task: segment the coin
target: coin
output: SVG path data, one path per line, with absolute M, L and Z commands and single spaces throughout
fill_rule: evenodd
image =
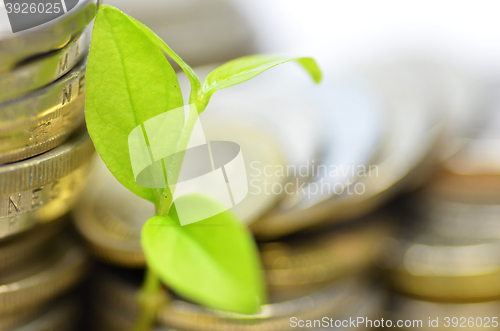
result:
M 33 308 L 25 309 L 21 311 L 6 315 L 0 316 L 0 331 L 10 331 L 23 324 L 31 319 L 32 319 L 43 312 L 43 307 L 35 307 Z
M 371 314 L 366 315 L 373 317 L 379 313 L 376 307 L 381 306 L 384 300 L 384 295 L 375 291 L 369 287 L 353 280 L 349 280 L 334 285 L 323 290 L 306 296 L 283 302 L 270 303 L 261 307 L 261 313 L 254 315 L 238 315 L 212 311 L 181 300 L 173 300 L 168 307 L 160 310 L 159 319 L 161 324 L 175 328 L 197 330 L 290 330 L 290 317 L 296 317 L 303 320 L 310 319 L 320 319 L 325 316 L 335 319 L 342 319 L 354 315 L 358 309 L 363 311 L 364 305 L 371 306 Z
M 76 195 L 81 189 L 88 170 L 89 159 L 94 151 L 92 143 L 87 133 L 81 130 L 73 136 L 64 144 L 50 151 L 36 157 L 15 163 L 0 166 L 0 237 L 6 237 L 27 230 L 39 222 L 47 222 L 55 219 L 66 213 L 73 205 Z
M 24 320 L 24 324 L 13 329 L 7 329 L 10 331 L 42 331 L 49 330 L 68 331 L 75 330 L 75 328 L 81 315 L 81 310 L 82 308 L 80 302 L 74 298 L 67 298 L 53 304 L 40 315 L 35 318 L 30 320 L 28 319 Z
M 429 328 L 429 321 L 439 320 L 432 327 L 433 330 L 448 330 L 455 327 L 452 325 L 465 327 L 475 329 L 480 329 L 484 326 L 489 328 L 493 327 L 491 322 L 493 317 L 497 317 L 500 309 L 500 302 L 496 301 L 492 301 L 477 303 L 453 303 L 433 302 L 425 301 L 409 297 L 399 295 L 395 295 L 392 299 L 390 314 L 389 318 L 394 322 L 397 320 L 410 321 L 422 321 L 421 326 L 413 325 L 405 328 L 413 329 Z M 473 321 L 472 326 L 468 325 L 471 317 Z
M 85 30 L 75 39 L 61 49 L 23 63 L 12 70 L 4 73 L 0 72 L 0 102 L 4 102 L 26 94 L 51 83 L 58 79 L 71 70 L 78 62 L 84 58 L 87 53 L 90 43 L 91 29 L 90 27 Z
M 323 136 L 317 128 L 318 124 L 318 114 L 321 110 L 321 105 L 315 96 L 314 85 L 300 67 L 291 65 L 289 66 L 276 67 L 270 72 L 254 78 L 242 85 L 237 85 L 218 93 L 225 94 L 223 98 L 213 97 L 206 110 L 200 116 L 201 122 L 207 132 L 225 134 L 216 130 L 222 127 L 243 129 L 247 132 L 252 131 L 256 135 L 260 135 L 274 145 L 278 145 L 281 149 L 285 164 L 269 162 L 256 159 L 247 169 L 248 183 L 250 187 L 263 184 L 263 180 L 254 180 L 260 176 L 264 176 L 267 181 L 273 181 L 267 184 L 267 194 L 271 200 L 273 195 L 279 199 L 285 195 L 285 184 L 288 189 L 304 183 L 311 174 L 309 170 L 313 164 L 319 162 L 323 155 Z M 243 141 L 253 149 L 265 148 L 260 141 L 253 144 L 242 135 L 238 136 L 235 129 L 228 139 L 237 139 Z M 184 74 L 178 76 L 181 88 L 186 91 L 189 87 L 189 83 Z M 207 66 L 196 69 L 197 73 L 202 77 L 208 74 L 213 67 Z M 210 129 L 213 124 L 216 129 Z
M 0 271 L 4 271 L 8 268 L 11 268 L 25 262 L 32 257 L 42 248 L 46 245 L 48 241 L 56 235 L 61 229 L 65 220 L 64 217 L 63 219 L 46 224 L 44 224 L 36 228 L 16 236 L 7 239 L 0 242 Z
M 206 138 L 210 141 L 228 141 L 237 143 L 240 146 L 244 161 L 247 177 L 238 179 L 242 181 L 247 181 L 248 187 L 248 192 L 245 198 L 230 209 L 243 223 L 249 224 L 258 219 L 276 205 L 286 192 L 281 192 L 273 191 L 275 187 L 283 187 L 289 180 L 288 176 L 280 176 L 268 175 L 265 167 L 272 166 L 273 168 L 286 167 L 286 156 L 281 147 L 278 141 L 271 136 L 267 135 L 263 132 L 248 127 L 249 122 L 245 125 L 235 122 L 230 124 L 227 122 L 222 125 L 208 120 L 203 122 Z
M 129 316 L 119 311 L 117 311 L 108 307 L 97 307 L 94 311 L 92 320 L 94 329 L 102 331 L 121 331 L 126 330 L 131 328 L 133 321 L 131 321 Z M 155 326 L 151 329 L 154 331 L 177 331 L 172 329 L 161 326 Z
M 0 277 L 0 315 L 8 314 L 31 307 L 43 304 L 61 294 L 76 284 L 81 280 L 88 269 L 89 264 L 87 253 L 79 245 L 63 236 L 59 236 L 43 257 L 36 259 L 30 264 L 3 273 Z
M 83 114 L 85 89 L 85 73 L 86 63 L 79 64 L 69 73 L 60 79 L 46 87 L 29 94 L 22 98 L 0 104 L 0 163 L 6 163 L 28 158 L 54 148 L 64 141 L 73 130 L 83 123 L 84 118 Z
M 34 28 L 24 31 L 12 34 L 10 30 L 0 30 L 0 71 L 12 69 L 16 64 L 39 54 L 44 54 L 61 48 L 66 45 L 91 22 L 97 12 L 98 0 L 81 0 L 73 9 L 66 14 L 54 20 Z
M 290 64 L 290 66 L 277 67 L 241 85 L 236 85 L 218 92 L 225 95 L 218 98 L 214 96 L 200 117 L 202 125 L 214 123 L 227 127 L 236 124 L 273 138 L 280 146 L 286 159 L 287 165 L 297 167 L 310 167 L 312 160 L 319 161 L 323 153 L 322 136 L 317 128 L 317 119 L 320 105 L 314 96 L 314 84 L 303 70 Z M 190 86 L 185 74 L 180 73 L 178 77 L 181 89 L 188 90 Z M 215 67 L 211 66 L 195 68 L 200 77 L 206 76 Z
M 408 208 L 420 218 L 421 227 L 427 232 L 436 234 L 443 237 L 482 239 L 486 240 L 491 239 L 500 239 L 500 230 L 498 220 L 498 216 L 500 212 L 500 204 L 481 204 L 477 201 L 467 202 L 458 202 L 450 201 L 443 197 L 436 196 L 425 190 L 417 192 L 411 196 L 412 202 Z
M 498 134 L 500 127 L 500 115 L 498 119 L 490 119 L 491 129 L 497 132 L 493 135 L 487 134 L 483 137 L 472 140 L 459 152 L 444 163 L 442 168 L 424 194 L 445 200 L 461 203 L 484 204 L 496 204 L 500 202 L 500 158 L 498 157 L 500 150 L 500 136 Z
M 385 269 L 389 280 L 393 288 L 399 291 L 421 297 L 443 300 L 461 301 L 481 300 L 500 296 L 500 248 L 500 242 L 493 240 L 479 240 L 460 238 L 449 238 L 441 237 L 431 234 L 421 233 L 410 239 L 388 239 L 385 244 L 386 252 L 380 262 L 381 267 Z
M 136 196 L 121 185 L 111 174 L 102 161 L 96 160 L 94 175 L 90 180 L 84 191 L 82 201 L 75 207 L 74 216 L 77 228 L 87 241 L 93 253 L 105 261 L 119 265 L 133 267 L 144 266 L 145 262 L 140 243 L 140 233 L 143 225 L 150 217 L 154 216 L 154 205 Z M 206 121 L 204 126 L 206 138 L 210 140 L 221 141 L 231 141 L 239 144 L 242 152 L 247 172 L 252 170 L 252 163 L 280 165 L 284 165 L 284 158 L 278 145 L 274 139 L 245 126 L 237 125 L 222 125 Z M 247 195 L 241 202 L 231 209 L 243 222 L 250 223 L 273 207 L 281 196 L 265 191 L 264 185 L 271 185 L 276 184 L 283 185 L 288 181 L 287 177 L 266 176 L 262 170 L 259 175 L 250 172 L 249 181 L 249 191 Z
M 434 101 L 422 96 L 423 92 L 416 82 L 406 76 L 402 70 L 394 70 L 397 74 L 391 76 L 392 70 L 384 69 L 369 80 L 383 98 L 388 100 L 384 108 L 387 113 L 385 117 L 389 124 L 389 131 L 385 145 L 375 159 L 374 164 L 365 169 L 364 174 L 349 190 L 345 190 L 331 199 L 304 209 L 294 208 L 288 210 L 281 208 L 272 211 L 256 223 L 249 225 L 258 238 L 270 239 L 289 234 L 310 227 L 319 227 L 328 222 L 337 222 L 349 220 L 365 215 L 379 207 L 400 192 L 413 189 L 422 182 L 437 165 L 438 158 L 436 154 L 443 134 L 443 117 L 433 111 Z
M 368 271 L 380 253 L 382 239 L 391 233 L 390 226 L 385 222 L 388 216 L 380 216 L 378 220 L 372 217 L 346 225 L 338 225 L 313 233 L 296 235 L 285 240 L 260 244 L 261 256 L 266 276 L 269 291 L 274 294 L 283 297 L 312 291 L 335 281 Z
M 363 173 L 362 169 L 367 168 L 373 162 L 383 146 L 383 136 L 384 118 L 383 111 L 372 92 L 361 82 L 351 79 L 342 80 L 326 77 L 320 86 L 315 88 L 317 97 L 323 99 L 324 105 L 320 122 L 328 123 L 319 127 L 325 130 L 325 155 L 321 162 L 321 166 L 315 165 L 317 173 L 311 179 L 311 183 L 302 191 L 298 192 L 293 196 L 287 196 L 280 205 L 281 209 L 293 211 L 299 209 L 318 208 L 319 204 L 326 203 L 358 180 Z M 317 190 L 318 186 L 331 188 L 323 191 Z
M 399 59 L 395 61 L 394 70 L 403 70 L 405 75 L 411 75 L 417 86 L 423 93 L 422 98 L 427 98 L 434 101 L 434 107 L 444 114 L 446 119 L 445 138 L 441 147 L 441 157 L 444 161 L 461 149 L 467 141 L 474 138 L 486 124 L 493 110 L 492 104 L 494 93 L 491 82 L 473 69 L 463 64 L 458 65 L 454 63 L 440 61 L 434 58 L 412 56 Z
M 159 323 L 178 330 L 286 330 L 290 329 L 290 317 L 294 316 L 300 319 L 315 319 L 327 316 L 333 318 L 345 318 L 361 316 L 360 314 L 374 318 L 380 314 L 385 297 L 384 293 L 372 287 L 361 278 L 345 280 L 316 292 L 309 293 L 307 296 L 297 297 L 291 300 L 270 303 L 261 307 L 261 312 L 256 315 L 241 315 L 210 310 L 175 298 L 159 311 Z M 136 298 L 138 291 L 137 285 L 112 273 L 104 273 L 97 278 L 96 291 L 102 298 L 98 310 L 107 310 L 111 307 L 123 317 L 128 317 L 130 325 L 137 312 Z M 122 322 L 126 323 L 125 319 L 121 318 Z
M 82 194 L 81 200 L 75 207 L 73 214 L 76 227 L 85 239 L 92 253 L 103 260 L 117 265 L 129 267 L 142 267 L 146 264 L 140 242 L 140 234 L 142 226 L 150 217 L 154 216 L 155 211 L 152 203 L 138 197 L 120 184 L 109 171 L 101 159 L 97 155 L 93 162 L 93 172 Z
M 445 237 L 488 239 L 496 239 L 500 238 L 498 223 L 498 217 L 500 201 L 500 161 L 498 157 L 500 150 L 500 137 L 499 133 L 500 123 L 500 112 L 489 117 L 488 123 L 481 132 L 477 133 L 475 138 L 471 139 L 466 143 L 464 148 L 444 162 L 441 169 L 434 177 L 431 183 L 413 196 L 410 207 L 421 216 L 426 230 Z

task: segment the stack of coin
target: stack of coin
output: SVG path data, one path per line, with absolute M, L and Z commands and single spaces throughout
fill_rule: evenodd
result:
M 409 196 L 403 201 L 401 213 L 406 220 L 401 234 L 386 241 L 384 259 L 380 262 L 393 289 L 400 294 L 395 295 L 392 311 L 394 319 L 423 320 L 423 328 L 442 329 L 464 326 L 475 329 L 486 327 L 498 328 L 497 318 L 500 293 L 499 281 L 500 277 L 500 223 L 498 218 L 500 199 L 500 134 L 500 121 L 499 112 L 486 112 L 487 121 L 470 127 L 470 135 L 456 138 L 463 148 L 446 160 L 429 185 Z
M 320 228 L 326 224 L 349 221 L 373 212 L 402 192 L 413 189 L 427 178 L 434 167 L 438 164 L 437 151 L 444 132 L 444 113 L 434 111 L 439 100 L 430 96 L 416 69 L 408 65 L 384 66 L 367 74 L 359 75 L 357 79 L 341 77 L 325 77 L 325 81 L 317 88 L 315 100 L 324 98 L 324 114 L 332 114 L 325 119 L 329 126 L 327 132 L 336 132 L 327 136 L 327 154 L 315 165 L 315 169 L 328 169 L 321 175 L 311 178 L 304 191 L 285 197 L 275 209 L 250 226 L 258 238 L 271 239 L 310 228 Z
M 343 320 L 360 316 L 367 318 L 376 319 L 381 317 L 385 300 L 385 293 L 374 286 L 368 276 L 373 256 L 377 255 L 381 238 L 387 235 L 388 228 L 382 221 L 369 226 L 360 223 L 354 226 L 334 228 L 304 237 L 294 237 L 271 243 L 261 243 L 260 249 L 270 297 L 269 303 L 263 306 L 258 314 L 249 316 L 230 314 L 201 307 L 174 296 L 166 300 L 159 312 L 159 325 L 178 330 L 288 330 L 293 323 L 303 320 L 320 320 L 325 317 L 335 320 Z M 96 327 L 101 330 L 117 330 L 130 328 L 138 312 L 137 299 L 141 277 L 140 273 L 109 268 L 96 276 L 94 292 L 98 303 L 94 308 Z
M 73 330 L 79 311 L 80 300 L 71 296 L 61 299 L 62 295 L 79 283 L 88 270 L 89 258 L 84 249 L 63 230 L 69 220 L 68 213 L 75 204 L 89 171 L 90 160 L 95 150 L 84 126 L 85 72 L 93 19 L 97 11 L 98 0 L 83 0 L 65 10 L 65 14 L 51 21 L 16 33 L 14 20 L 18 18 L 9 16 L 11 25 L 0 23 L 0 305 L 0 330 L 37 330 L 46 329 Z
M 356 317 L 358 312 L 374 318 L 380 316 L 385 296 L 371 284 L 370 277 L 373 260 L 380 252 L 380 241 L 389 234 L 391 229 L 386 215 L 377 215 L 378 219 L 374 216 L 346 225 L 336 225 L 308 235 L 299 234 L 273 242 L 259 243 L 263 265 L 266 273 L 267 285 L 271 298 L 271 304 L 264 306 L 262 311 L 249 326 L 244 316 L 237 317 L 219 316 L 214 312 L 186 302 L 178 298 L 166 305 L 160 313 L 160 324 L 179 330 L 218 330 L 227 329 L 236 330 L 259 329 L 286 330 L 290 325 L 290 318 L 315 319 L 327 316 L 333 318 Z M 74 212 L 77 227 L 86 240 L 91 252 L 102 261 L 123 268 L 141 268 L 145 266 L 145 259 L 140 246 L 140 230 L 148 217 L 154 215 L 154 205 L 138 198 L 118 183 L 105 167 L 100 159 L 96 158 L 95 172 L 84 192 L 83 199 Z M 137 295 L 142 276 L 142 270 L 137 271 L 115 268 L 95 277 L 95 321 L 99 330 L 118 330 L 130 327 L 137 312 Z M 128 285 L 123 281 L 130 278 L 136 279 Z
M 358 317 L 358 311 L 374 319 L 380 316 L 385 297 L 373 285 L 372 261 L 380 254 L 380 241 L 390 232 L 389 217 L 384 214 L 369 214 L 400 192 L 414 188 L 438 161 L 434 154 L 443 133 L 442 117 L 432 113 L 435 100 L 421 99 L 422 87 L 416 90 L 414 81 L 407 82 L 404 74 L 392 78 L 383 71 L 374 79 L 327 79 L 322 87 L 315 87 L 299 68 L 282 67 L 246 83 L 221 92 L 225 98 L 214 98 L 200 118 L 207 140 L 237 141 L 243 153 L 248 176 L 249 192 L 246 198 L 232 209 L 245 222 L 261 241 L 259 245 L 271 301 L 258 315 L 247 318 L 207 310 L 175 297 L 159 314 L 160 324 L 179 330 L 265 329 L 280 330 L 290 329 L 291 317 L 303 319 Z M 95 171 L 74 214 L 76 225 L 93 254 L 102 261 L 123 268 L 144 268 L 145 260 L 140 243 L 140 231 L 145 221 L 154 214 L 154 206 L 149 202 L 141 200 L 116 181 L 100 160 L 96 159 Z M 141 276 L 137 277 L 135 287 L 129 284 L 128 290 L 119 285 L 130 271 L 123 269 L 114 269 L 109 281 L 106 276 L 96 277 L 96 285 L 104 303 L 95 308 L 101 329 L 117 330 L 131 324 L 137 310 L 135 299 Z M 328 166 L 328 173 L 319 175 L 312 169 L 320 165 Z M 389 102 L 379 102 L 374 95 L 379 88 Z M 361 193 L 348 193 L 358 182 L 363 189 Z M 321 187 L 327 185 L 331 190 L 314 192 L 314 186 Z M 291 169 L 306 169 L 305 174 L 286 172 Z M 382 77 L 390 81 L 382 84 L 376 80 Z M 376 169 L 373 174 L 367 173 L 371 164 Z M 318 127 L 325 129 L 326 134 L 318 134 Z M 117 287 L 116 292 L 109 293 L 104 290 Z M 185 86 L 187 81 L 181 76 L 180 83 Z M 201 77 L 209 69 L 201 69 Z M 283 188 L 293 188 L 291 194 Z M 358 166 L 366 170 L 360 174 Z
M 275 186 L 280 188 L 293 180 L 285 174 L 278 176 L 274 175 L 275 169 L 268 173 L 267 169 L 285 168 L 290 164 L 296 167 L 307 166 L 306 161 L 318 157 L 319 149 L 317 145 L 319 138 L 314 135 L 314 124 L 301 112 L 303 107 L 308 107 L 306 95 L 295 94 L 293 98 L 283 99 L 281 108 L 303 125 L 303 132 L 296 132 L 277 128 L 279 117 L 273 119 L 266 115 L 269 111 L 257 108 L 252 112 L 247 112 L 242 108 L 238 113 L 242 115 L 236 118 L 224 115 L 228 108 L 216 104 L 200 116 L 206 139 L 210 141 L 229 141 L 238 143 L 244 156 L 245 167 L 248 174 L 249 191 L 246 197 L 231 210 L 244 222 L 249 224 L 260 218 L 275 206 L 285 194 L 283 190 L 277 193 L 270 191 Z M 87 241 L 92 252 L 108 262 L 127 267 L 143 267 L 145 263 L 140 244 L 140 230 L 147 219 L 154 215 L 154 207 L 152 203 L 140 199 L 121 185 L 112 175 L 100 159 L 96 158 L 93 173 L 78 205 L 75 210 L 74 216 L 77 227 Z M 264 101 L 253 96 L 250 88 L 247 96 L 250 101 L 244 104 L 257 106 Z M 273 92 L 269 92 L 263 98 L 272 96 Z M 305 146 L 295 146 L 302 141 Z M 181 86 L 186 82 L 181 78 Z M 232 90 L 238 95 L 238 90 Z

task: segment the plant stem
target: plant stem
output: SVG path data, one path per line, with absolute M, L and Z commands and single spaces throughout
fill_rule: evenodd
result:
M 201 112 L 205 109 L 206 105 L 201 103 L 200 96 L 201 85 L 199 79 L 194 71 L 159 37 L 146 28 L 144 31 L 159 48 L 181 66 L 188 78 L 191 85 L 190 104 L 195 104 L 198 108 L 196 112 L 190 111 L 189 116 L 179 142 L 178 149 L 180 152 L 176 154 L 170 170 L 168 176 L 173 179 L 172 182 L 176 181 L 179 175 L 184 157 L 184 152 L 188 145 L 196 120 Z M 161 292 L 161 284 L 159 278 L 151 269 L 147 268 L 144 282 L 141 289 L 139 300 L 140 311 L 131 331 L 149 331 L 155 322 L 158 309 L 161 302 L 159 299 Z M 173 191 L 171 191 L 167 182 L 166 187 L 162 193 L 155 191 L 158 203 L 156 205 L 156 215 L 161 216 L 167 216 L 173 203 Z M 136 21 L 138 25 L 143 26 L 140 22 Z
M 171 179 L 171 182 L 176 182 L 181 170 L 184 157 L 185 153 L 187 147 L 197 119 L 198 119 L 199 115 L 198 111 L 190 111 L 183 131 L 180 137 L 178 147 L 179 152 L 175 154 L 174 159 L 172 163 L 167 176 Z M 173 192 L 167 184 L 167 188 L 164 190 L 159 202 L 159 206 L 157 210 L 157 216 L 167 216 L 173 202 Z
M 159 298 L 161 293 L 161 284 L 159 278 L 149 267 L 146 271 L 145 281 L 142 286 L 139 298 L 140 311 L 139 315 L 134 324 L 132 331 L 149 331 L 155 322 L 158 309 L 161 302 Z M 183 151 L 187 148 L 194 126 L 199 115 L 198 112 L 191 111 L 180 139 L 179 144 L 179 149 Z M 157 216 L 167 216 L 173 203 L 173 193 L 167 184 L 165 189 L 159 200 L 156 213 Z M 178 152 L 173 162 L 169 174 L 170 178 L 178 178 L 181 169 L 184 156 L 183 152 Z
M 161 285 L 160 280 L 154 272 L 150 269 L 146 269 L 145 279 L 139 294 L 139 313 L 133 325 L 132 331 L 149 331 L 156 321 L 158 309 L 165 300 L 165 298 L 161 290 Z

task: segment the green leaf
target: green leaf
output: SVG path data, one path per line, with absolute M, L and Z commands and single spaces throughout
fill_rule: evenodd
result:
M 205 108 L 209 100 L 215 91 L 235 85 L 248 80 L 273 67 L 291 61 L 297 61 L 312 77 L 315 83 L 320 83 L 322 74 L 315 60 L 309 57 L 297 57 L 266 55 L 252 55 L 235 59 L 226 63 L 215 69 L 207 76 L 202 86 L 200 99 L 201 105 L 201 109 Z
M 211 308 L 245 314 L 252 314 L 257 312 L 260 306 L 265 303 L 265 292 L 258 252 L 252 237 L 248 231 L 229 210 L 207 219 L 181 227 L 174 207 L 173 208 L 167 217 L 156 216 L 148 220 L 142 231 L 141 241 L 149 267 L 167 284 L 177 293 L 191 300 Z M 204 210 L 221 208 L 217 203 L 201 195 L 190 195 L 179 198 L 192 205 L 193 209 Z
M 136 184 L 129 155 L 128 136 L 133 129 L 148 119 L 172 109 L 181 107 L 183 103 L 181 93 L 175 72 L 163 54 L 130 17 L 115 8 L 108 6 L 102 6 L 97 15 L 94 26 L 87 68 L 86 107 L 85 113 L 88 131 L 98 152 L 114 176 L 127 188 L 142 198 L 155 202 L 155 191 Z M 183 120 L 179 119 L 179 126 L 183 125 Z
M 159 49 L 174 60 L 181 68 L 186 74 L 190 82 L 191 88 L 191 95 L 190 100 L 194 103 L 197 95 L 201 88 L 201 84 L 199 79 L 194 70 L 177 55 L 162 39 L 146 26 L 133 18 L 132 19 L 143 32 L 156 44 Z

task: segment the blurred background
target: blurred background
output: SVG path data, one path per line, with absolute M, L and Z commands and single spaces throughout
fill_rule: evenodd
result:
M 234 141 L 242 147 L 249 183 L 249 195 L 233 209 L 254 234 L 260 250 L 271 301 L 255 319 L 204 309 L 170 292 L 171 301 L 159 311 L 157 330 L 291 330 L 290 316 L 302 320 L 328 318 L 343 320 L 351 318 L 390 319 L 395 327 L 430 329 L 429 320 L 438 320 L 438 330 L 463 325 L 476 330 L 487 324 L 496 329 L 500 306 L 500 36 L 497 1 L 420 1 L 252 0 L 102 0 L 104 4 L 113 5 L 150 27 L 203 78 L 216 66 L 235 57 L 259 53 L 313 56 L 323 71 L 323 81 L 317 86 L 298 65 L 291 63 L 273 69 L 248 82 L 216 93 L 201 118 L 207 139 Z M 129 329 L 138 310 L 136 299 L 146 263 L 139 242 L 141 228 L 155 208 L 126 190 L 114 179 L 98 157 L 83 153 L 77 184 L 67 185 L 75 196 L 53 213 L 25 211 L 26 230 L 0 231 L 0 254 L 14 259 L 20 248 L 25 256 L 21 262 L 0 264 L 0 330 L 24 330 L 21 325 L 52 326 L 58 329 L 121 330 Z M 61 250 L 49 238 L 71 238 L 79 264 L 64 267 L 67 284 L 45 296 L 28 290 L 13 308 L 11 284 L 25 285 L 27 278 L 54 267 L 25 270 L 37 259 L 37 249 Z M 32 166 L 29 159 L 6 159 L 0 163 L 0 176 L 4 182 L 14 181 L 16 168 Z M 39 97 L 27 93 L 4 102 L 0 91 L 0 119 L 12 128 L 16 120 L 11 108 L 18 100 Z M 20 189 L 10 184 L 9 189 L 0 186 L 0 196 L 6 199 L 5 210 Z M 60 154 L 46 150 L 31 160 L 48 160 Z M 83 143 L 62 139 L 58 148 L 70 149 Z M 184 95 L 190 90 L 186 77 L 177 69 Z M 27 62 L 19 62 L 7 75 L 14 76 Z M 75 59 L 73 75 L 79 77 L 82 64 Z M 369 329 L 379 326 L 363 322 L 358 328 Z M 321 325 L 310 329 L 337 329 Z M 292 192 L 283 190 L 291 182 Z M 20 313 L 29 306 L 29 315 Z

